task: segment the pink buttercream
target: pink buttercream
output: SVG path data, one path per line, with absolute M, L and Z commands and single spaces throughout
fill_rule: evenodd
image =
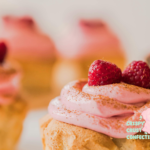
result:
M 51 101 L 48 109 L 50 114 L 54 119 L 65 122 L 71 124 L 94 130 L 98 132 L 103 133 L 112 137 L 119 138 L 124 138 L 128 135 L 136 133 L 126 131 L 127 128 L 133 128 L 133 126 L 126 126 L 127 121 L 138 121 L 141 114 L 146 108 L 150 107 L 150 90 L 139 87 L 132 85 L 130 85 L 123 83 L 112 84 L 103 86 L 87 86 L 87 80 L 82 80 L 80 81 L 74 81 L 65 86 L 62 90 L 60 96 Z M 136 126 L 136 128 L 143 128 L 143 124 Z M 145 121 L 143 119 L 139 121 Z
M 134 85 L 130 85 L 130 89 L 126 86 L 128 86 L 128 84 L 122 83 L 118 83 L 109 85 L 101 86 L 88 86 L 88 84 L 86 84 L 83 88 L 83 92 L 88 93 L 94 95 L 104 95 L 109 97 L 110 98 L 116 99 L 116 100 L 121 102 L 124 103 L 132 104 L 133 102 L 133 104 L 138 103 L 145 102 L 150 99 L 150 90 L 143 90 L 143 88 L 139 88 L 139 87 L 136 88 L 136 92 L 134 92 L 135 88 L 135 86 Z M 128 94 L 128 100 L 126 97 Z
M 3 25 L 0 32 L 0 39 L 6 42 L 8 46 L 9 52 L 10 57 L 16 57 L 19 59 L 41 59 L 43 60 L 48 59 L 53 57 L 55 52 L 55 48 L 53 43 L 51 39 L 47 36 L 40 32 L 40 31 L 33 20 L 29 17 L 18 17 L 6 16 L 4 17 L 3 18 Z
M 57 43 L 57 47 L 59 55 L 66 58 L 71 58 L 76 59 L 88 57 L 97 56 L 105 57 L 107 56 L 112 57 L 116 57 L 116 55 L 120 55 L 123 56 L 124 54 L 121 47 L 119 39 L 118 39 L 114 33 L 112 33 L 108 26 L 103 21 L 99 20 L 80 20 L 78 25 L 77 25 L 71 30 L 68 29 L 67 32 L 65 32 Z
M 10 65 L 5 64 L 4 65 L 0 65 L 0 105 L 6 105 L 11 103 L 14 99 L 14 98 L 18 93 L 19 87 L 19 83 L 21 76 L 20 72 L 18 72 L 9 66 Z

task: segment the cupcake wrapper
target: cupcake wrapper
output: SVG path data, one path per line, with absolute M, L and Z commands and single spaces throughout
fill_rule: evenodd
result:
M 25 102 L 19 97 L 16 97 L 15 101 L 12 104 L 3 106 L 4 105 L 0 105 L 0 150 L 12 150 L 14 149 L 21 134 L 23 126 L 23 122 L 27 111 L 27 107 Z

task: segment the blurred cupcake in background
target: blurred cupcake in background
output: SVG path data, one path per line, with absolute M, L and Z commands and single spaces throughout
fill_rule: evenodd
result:
M 4 59 L 6 54 L 7 48 L 5 44 L 6 43 L 0 42 L 0 150 L 13 150 L 16 145 L 18 140 L 20 136 L 22 131 L 23 123 L 26 113 L 27 110 L 27 106 L 25 102 L 22 98 L 19 91 L 20 85 L 19 83 L 21 78 L 21 73 L 18 67 L 13 67 L 13 66 L 5 62 Z
M 13 62 L 14 60 L 20 63 L 23 70 L 24 75 L 23 73 L 22 87 L 25 95 L 27 96 L 30 103 L 31 107 L 42 107 L 40 102 L 47 98 L 51 92 L 51 82 L 50 84 L 51 72 L 52 66 L 55 60 L 55 48 L 53 43 L 51 39 L 46 35 L 39 30 L 36 24 L 32 18 L 28 17 L 18 17 L 6 16 L 4 17 L 3 18 L 3 28 L 1 29 L 0 38 L 1 38 L 7 42 L 9 51 L 8 56 L 9 61 Z
M 58 49 L 57 54 L 59 58 L 59 62 L 58 60 L 53 67 L 53 72 L 52 70 L 53 75 L 52 79 L 55 84 L 54 85 L 56 89 L 60 89 L 67 83 L 71 81 L 79 78 L 86 77 L 88 70 L 89 67 L 92 62 L 97 59 L 101 59 L 109 61 L 114 63 L 118 66 L 123 69 L 126 62 L 126 59 L 124 51 L 120 42 L 116 35 L 111 31 L 107 25 L 107 24 L 100 20 L 80 20 L 79 23 L 70 30 L 66 30 L 69 32 L 65 32 L 59 39 L 56 43 L 57 51 Z
M 148 54 L 145 59 L 149 66 L 150 66 L 150 54 Z

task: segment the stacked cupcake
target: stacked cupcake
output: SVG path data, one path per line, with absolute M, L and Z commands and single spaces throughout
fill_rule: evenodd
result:
M 4 61 L 5 56 L 7 51 L 6 45 L 4 43 L 0 43 L 0 150 L 13 150 L 21 134 L 23 125 L 23 121 L 25 117 L 27 109 L 27 106 L 25 102 L 22 98 L 19 92 L 20 84 L 19 84 L 21 77 L 21 73 L 19 69 L 12 66 Z
M 8 52 L 8 59 L 11 63 L 18 62 L 20 65 L 23 71 L 23 77 L 21 81 L 22 85 L 22 91 L 28 102 L 31 109 L 36 108 L 40 108 L 45 105 L 41 102 L 45 101 L 46 105 L 47 99 L 47 97 L 52 96 L 52 94 L 54 94 L 51 83 L 51 70 L 55 60 L 55 49 L 54 45 L 52 41 L 48 36 L 41 32 L 35 22 L 32 18 L 27 16 L 21 17 L 7 16 L 3 17 L 3 28 L 1 29 L 1 33 L 0 38 L 6 42 L 8 46 L 9 51 Z

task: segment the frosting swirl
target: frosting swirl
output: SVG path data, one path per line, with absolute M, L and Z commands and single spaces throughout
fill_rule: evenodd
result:
M 112 137 L 119 138 L 123 138 L 131 134 L 137 134 L 135 133 L 128 133 L 126 128 L 132 128 L 132 126 L 126 126 L 127 121 L 135 121 L 139 120 L 141 113 L 150 106 L 150 90 L 135 86 L 123 83 L 112 84 L 108 85 L 100 86 L 88 86 L 87 80 L 78 80 L 71 82 L 62 89 L 60 97 L 57 97 L 51 101 L 48 109 L 51 116 L 57 120 L 83 127 L 97 131 L 108 135 Z M 143 124 L 139 124 L 141 125 L 135 126 L 138 128 L 143 128 Z
M 4 16 L 2 19 L 2 26 L 0 29 L 0 38 L 1 40 L 6 42 L 9 50 L 8 57 L 9 58 L 15 58 L 18 60 L 39 60 L 37 61 L 41 60 L 44 61 L 54 57 L 55 55 L 55 47 L 53 41 L 48 36 L 41 32 L 41 31 L 36 23 L 31 17 L 25 16 L 20 17 L 10 16 Z
M 18 93 L 19 87 L 19 82 L 21 77 L 21 73 L 17 71 L 13 68 L 7 64 L 2 64 L 4 65 L 0 65 L 0 105 L 6 105 L 11 103 L 14 99 L 14 97 L 16 97 Z

